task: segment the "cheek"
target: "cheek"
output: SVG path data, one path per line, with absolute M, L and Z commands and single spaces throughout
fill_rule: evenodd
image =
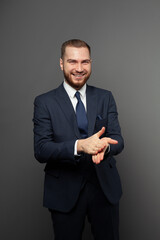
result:
M 91 67 L 87 67 L 89 68 L 86 68 L 86 70 L 89 74 L 91 71 Z
M 88 71 L 91 71 L 91 65 L 89 65 L 84 68 Z
M 67 66 L 68 67 L 64 67 L 64 69 L 67 73 L 71 73 L 73 71 L 73 67 Z

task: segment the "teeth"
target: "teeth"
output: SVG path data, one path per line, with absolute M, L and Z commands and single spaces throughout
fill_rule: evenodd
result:
M 82 77 L 83 75 L 84 74 L 80 75 L 75 75 L 74 73 L 74 76 L 78 77 Z

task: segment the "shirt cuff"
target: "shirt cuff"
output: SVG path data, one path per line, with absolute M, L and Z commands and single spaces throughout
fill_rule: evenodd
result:
M 109 144 L 105 152 L 105 154 L 108 154 L 110 151 L 110 144 Z
M 77 144 L 78 140 L 75 141 L 74 150 L 74 156 L 80 156 L 77 152 Z

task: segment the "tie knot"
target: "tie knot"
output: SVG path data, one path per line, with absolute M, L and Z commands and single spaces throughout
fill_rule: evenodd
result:
M 80 97 L 80 92 L 78 90 L 75 94 L 76 97 L 78 101 L 81 100 Z

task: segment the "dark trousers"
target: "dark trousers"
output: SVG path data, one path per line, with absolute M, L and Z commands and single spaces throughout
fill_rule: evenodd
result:
M 119 240 L 119 204 L 115 205 L 112 205 L 108 202 L 101 189 L 100 186 L 87 182 L 83 188 L 81 192 L 78 200 L 76 204 L 72 210 L 68 213 L 64 213 L 52 210 L 50 210 L 52 218 L 54 231 L 55 240 L 82 240 L 82 234 L 84 227 L 85 217 L 87 216 L 89 221 L 91 225 L 91 230 L 95 240 Z

